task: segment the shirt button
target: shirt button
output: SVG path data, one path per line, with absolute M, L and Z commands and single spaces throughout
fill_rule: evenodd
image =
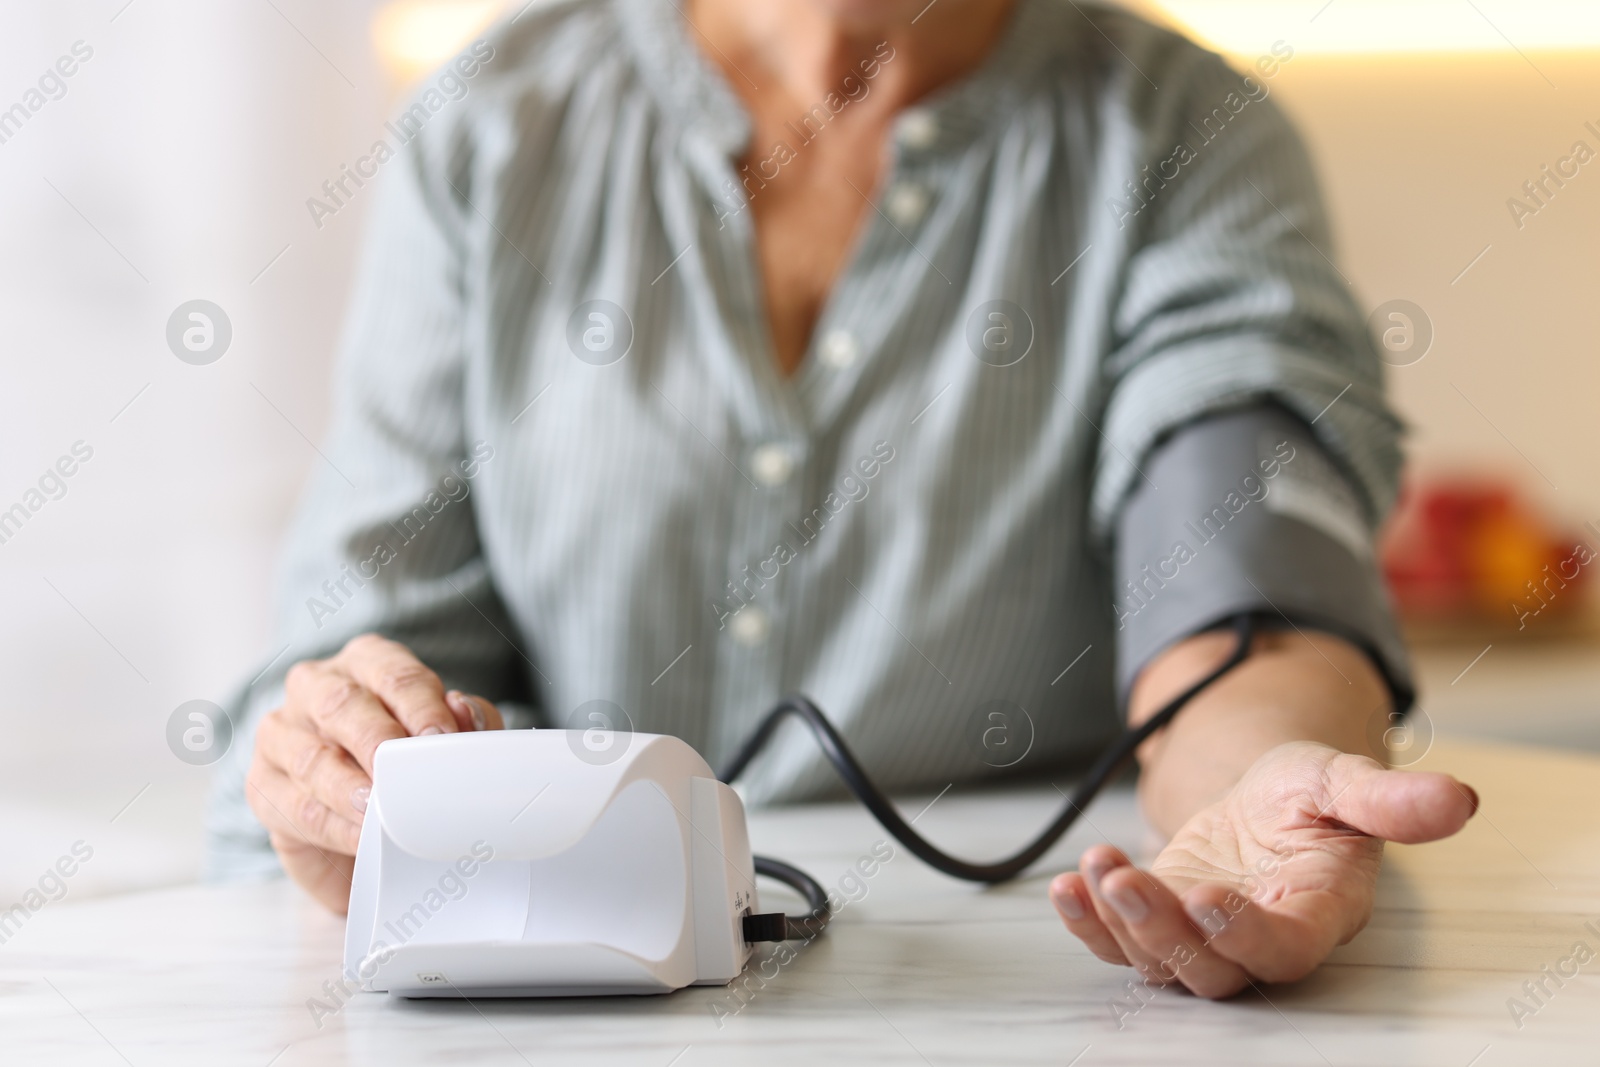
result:
M 775 444 L 766 444 L 754 450 L 752 457 L 753 472 L 758 482 L 767 487 L 776 487 L 787 481 L 793 471 L 794 462 L 789 452 L 785 447 Z
M 819 353 L 824 363 L 835 369 L 843 369 L 849 367 L 859 356 L 859 347 L 854 337 L 846 330 L 833 330 L 824 336 L 821 343 Z
M 905 147 L 915 150 L 924 150 L 930 148 L 937 141 L 940 131 L 938 120 L 932 112 L 922 109 L 910 109 L 903 114 L 899 123 L 899 139 Z
M 767 614 L 755 606 L 746 606 L 733 616 L 729 623 L 730 633 L 734 640 L 741 645 L 748 647 L 758 646 L 765 642 L 770 629 L 770 623 Z
M 888 190 L 885 201 L 885 208 L 891 220 L 896 224 L 902 226 L 911 226 L 918 222 L 928 208 L 929 194 L 922 186 L 901 181 Z

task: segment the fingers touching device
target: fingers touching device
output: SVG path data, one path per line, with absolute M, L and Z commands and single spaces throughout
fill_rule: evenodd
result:
M 522 730 L 439 735 L 394 740 L 380 745 L 353 878 L 345 951 L 346 973 L 359 976 L 365 988 L 408 996 L 547 996 L 663 993 L 694 984 L 725 984 L 740 973 L 751 951 L 742 923 L 755 909 L 754 872 L 741 800 L 689 745 L 671 736 L 620 733 L 608 738 L 610 751 L 595 752 L 583 731 Z
M 671 736 L 595 730 L 489 731 L 393 739 L 379 745 L 354 869 L 345 946 L 345 973 L 369 989 L 408 997 L 547 996 L 665 993 L 690 985 L 726 984 L 742 972 L 756 942 L 815 937 L 829 922 L 827 896 L 816 881 L 787 863 L 751 854 L 742 802 L 730 786 L 791 716 L 807 726 L 845 783 L 895 839 L 930 866 L 959 879 L 992 884 L 1012 879 L 1047 852 L 1149 736 L 1170 721 L 1189 700 L 1248 657 L 1256 623 L 1244 613 L 1232 619 L 1237 644 L 1228 659 L 1110 747 L 1090 768 L 1055 821 L 1020 852 L 993 863 L 972 863 L 947 855 L 918 834 L 871 781 L 823 712 L 803 696 L 786 697 L 770 711 L 719 777 L 689 745 Z M 785 882 L 807 899 L 808 915 L 757 914 L 757 875 Z

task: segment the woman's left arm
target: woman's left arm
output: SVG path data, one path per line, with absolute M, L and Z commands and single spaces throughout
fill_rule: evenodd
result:
M 1201 996 L 1226 997 L 1257 981 L 1289 981 L 1304 976 L 1363 928 L 1371 913 L 1383 842 L 1426 842 L 1454 834 L 1473 815 L 1479 801 L 1471 788 L 1444 774 L 1388 770 L 1373 747 L 1373 720 L 1387 724 L 1391 693 L 1367 654 L 1345 640 L 1319 631 L 1279 630 L 1256 637 L 1251 657 L 1197 696 L 1140 750 L 1140 799 L 1149 821 L 1171 839 L 1146 871 L 1106 844 L 1085 851 L 1078 870 L 1052 882 L 1051 897 L 1069 930 L 1104 960 L 1135 967 L 1150 985 L 1181 984 Z M 1212 630 L 1174 644 L 1141 671 L 1130 696 L 1130 721 L 1136 725 L 1227 657 L 1234 640 L 1229 632 Z

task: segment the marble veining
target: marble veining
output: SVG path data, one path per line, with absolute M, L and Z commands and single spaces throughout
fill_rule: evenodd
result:
M 1509 999 L 1533 1006 L 1521 986 L 1583 941 L 1600 950 L 1600 829 L 1593 800 L 1600 778 L 1600 759 L 1508 747 L 1439 743 L 1419 767 L 1453 771 L 1475 785 L 1484 799 L 1482 814 L 1456 839 L 1422 847 L 1391 847 L 1373 923 L 1313 978 L 1213 1004 L 1172 990 L 1134 999 L 1126 984 L 1133 973 L 1101 963 L 1065 934 L 1044 896 L 1045 883 L 1092 841 L 1106 838 L 1140 857 L 1157 847 L 1126 788 L 1113 792 L 1024 880 L 988 891 L 938 876 L 902 850 L 869 880 L 828 932 L 785 963 L 765 948 L 736 987 L 690 989 L 666 997 L 551 1000 L 404 1001 L 367 993 L 344 999 L 327 991 L 340 974 L 343 925 L 285 883 L 163 890 L 45 908 L 0 949 L 0 1064 L 275 1066 L 412 1063 L 701 1065 L 819 1063 L 928 1064 L 1424 1064 L 1450 1067 L 1600 1063 L 1600 959 L 1514 1020 Z M 750 821 L 756 850 L 795 861 L 832 886 L 884 833 L 853 803 L 759 812 Z M 917 826 L 946 847 L 978 858 L 1025 839 L 1053 814 L 1060 794 L 1041 788 L 941 796 Z M 909 798 L 902 807 L 915 813 L 932 798 Z

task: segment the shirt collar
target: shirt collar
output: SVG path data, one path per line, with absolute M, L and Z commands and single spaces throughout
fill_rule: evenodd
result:
M 961 150 L 997 128 L 1032 91 L 1051 67 L 1052 61 L 1063 55 L 1076 36 L 1068 7 L 1057 0 L 1018 0 L 1009 23 L 984 61 L 971 73 L 939 89 L 903 113 L 897 121 L 897 139 L 901 152 L 934 155 Z M 919 124 L 937 132 L 932 138 L 916 128 Z
M 743 153 L 751 135 L 751 125 L 746 109 L 718 70 L 713 68 L 691 35 L 697 33 L 689 24 L 676 0 L 614 0 L 623 36 L 631 50 L 644 81 L 674 124 L 706 139 L 722 153 L 735 157 Z

